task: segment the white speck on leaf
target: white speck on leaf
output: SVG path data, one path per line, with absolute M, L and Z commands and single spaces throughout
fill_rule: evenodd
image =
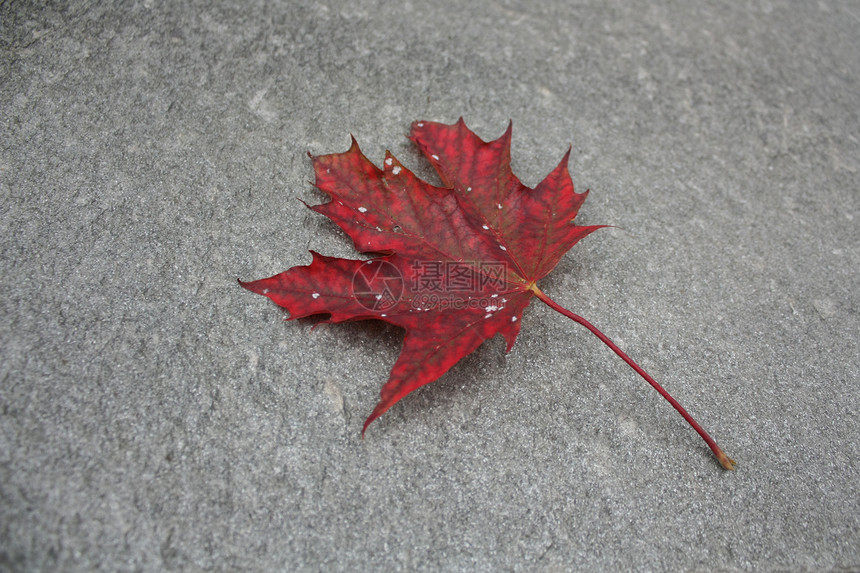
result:
M 434 154 L 430 156 L 433 158 L 433 159 L 438 161 L 440 159 L 438 155 Z
M 400 166 L 396 166 L 392 169 L 392 173 L 395 175 L 397 175 L 401 172 L 401 168 Z
M 505 246 L 501 245 L 499 245 L 501 250 L 505 251 L 507 250 Z
M 318 299 L 320 296 L 320 294 L 316 292 L 315 292 L 311 295 L 313 299 Z
M 366 208 L 362 206 L 363 207 L 358 207 L 358 211 L 361 213 L 363 213 L 367 212 L 367 210 Z

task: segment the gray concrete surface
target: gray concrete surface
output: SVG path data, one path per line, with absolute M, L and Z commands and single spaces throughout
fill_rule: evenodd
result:
M 0 2 L 0 282 L 0 569 L 14 571 L 860 571 L 859 321 L 860 9 L 855 2 L 489 2 L 144 2 Z M 667 387 L 740 463 L 735 473 L 721 471 L 702 441 L 658 395 L 587 331 L 537 302 L 527 311 L 520 339 L 510 355 L 493 339 L 438 381 L 398 404 L 360 439 L 360 429 L 397 354 L 403 333 L 375 322 L 311 329 L 312 322 L 283 322 L 281 309 L 235 284 L 310 262 L 307 250 L 352 257 L 351 242 L 332 224 L 299 203 L 320 201 L 307 154 L 346 151 L 351 132 L 377 164 L 387 148 L 418 173 L 437 181 L 405 136 L 413 119 L 453 122 L 461 115 L 485 139 L 498 137 L 513 119 L 513 167 L 527 184 L 536 185 L 572 143 L 571 171 L 578 189 L 592 188 L 580 221 L 613 224 L 577 245 L 541 287 L 558 302 L 596 323 Z

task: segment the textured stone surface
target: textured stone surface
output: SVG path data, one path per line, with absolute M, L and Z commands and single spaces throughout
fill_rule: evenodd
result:
M 773 2 L 746 6 L 709 2 L 497 2 L 440 2 L 132 3 L 128 6 L 23 2 L 0 4 L 0 568 L 14 571 L 309 570 L 854 570 L 860 568 L 860 448 L 852 429 L 860 415 L 858 182 L 860 118 L 860 12 L 852 2 Z M 401 332 L 373 322 L 324 327 L 282 322 L 283 312 L 235 284 L 309 262 L 308 247 L 328 255 L 352 256 L 351 244 L 335 226 L 297 201 L 318 202 L 307 154 L 345 151 L 352 133 L 377 164 L 387 148 L 409 167 L 437 181 L 404 135 L 415 118 L 452 122 L 460 116 L 485 139 L 498 137 L 513 119 L 513 167 L 527 185 L 541 180 L 572 142 L 571 171 L 578 189 L 593 189 L 577 222 L 614 224 L 579 243 L 541 286 L 552 298 L 595 323 L 672 392 L 739 463 L 737 473 L 722 472 L 701 440 L 655 392 L 586 331 L 536 302 L 526 313 L 521 338 L 508 356 L 501 340 L 492 340 L 438 381 L 406 399 L 358 437 L 400 348 Z

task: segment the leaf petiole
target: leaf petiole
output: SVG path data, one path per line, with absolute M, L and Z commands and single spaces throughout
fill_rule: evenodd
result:
M 705 441 L 717 458 L 722 467 L 727 470 L 734 470 L 736 462 L 727 456 L 714 440 L 670 394 L 611 340 L 593 325 L 581 316 L 575 314 L 559 305 L 540 290 L 536 285 L 532 284 L 529 288 L 539 299 L 553 309 L 585 327 L 611 349 L 642 377 L 670 403 Z

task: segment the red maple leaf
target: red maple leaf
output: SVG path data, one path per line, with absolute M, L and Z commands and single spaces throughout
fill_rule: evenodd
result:
M 669 394 L 591 323 L 554 303 L 535 283 L 549 273 L 572 246 L 601 226 L 579 226 L 573 222 L 588 193 L 575 193 L 567 167 L 570 149 L 555 169 L 533 190 L 523 185 L 510 168 L 511 125 L 500 139 L 486 143 L 468 129 L 461 118 L 454 126 L 431 122 L 413 122 L 410 136 L 440 175 L 444 187 L 435 187 L 419 179 L 387 152 L 381 170 L 364 157 L 354 139 L 348 152 L 312 157 L 317 187 L 332 198 L 329 202 L 310 208 L 330 218 L 350 236 L 359 252 L 378 255 L 366 261 L 326 257 L 312 251 L 311 265 L 294 267 L 270 278 L 239 284 L 267 297 L 288 310 L 292 319 L 327 313 L 329 323 L 376 318 L 406 329 L 402 351 L 381 391 L 381 399 L 363 425 L 362 436 L 370 423 L 410 392 L 437 379 L 486 340 L 501 333 L 510 351 L 520 330 L 523 312 L 533 296 L 588 328 L 660 392 L 702 436 L 727 470 L 735 464 Z

